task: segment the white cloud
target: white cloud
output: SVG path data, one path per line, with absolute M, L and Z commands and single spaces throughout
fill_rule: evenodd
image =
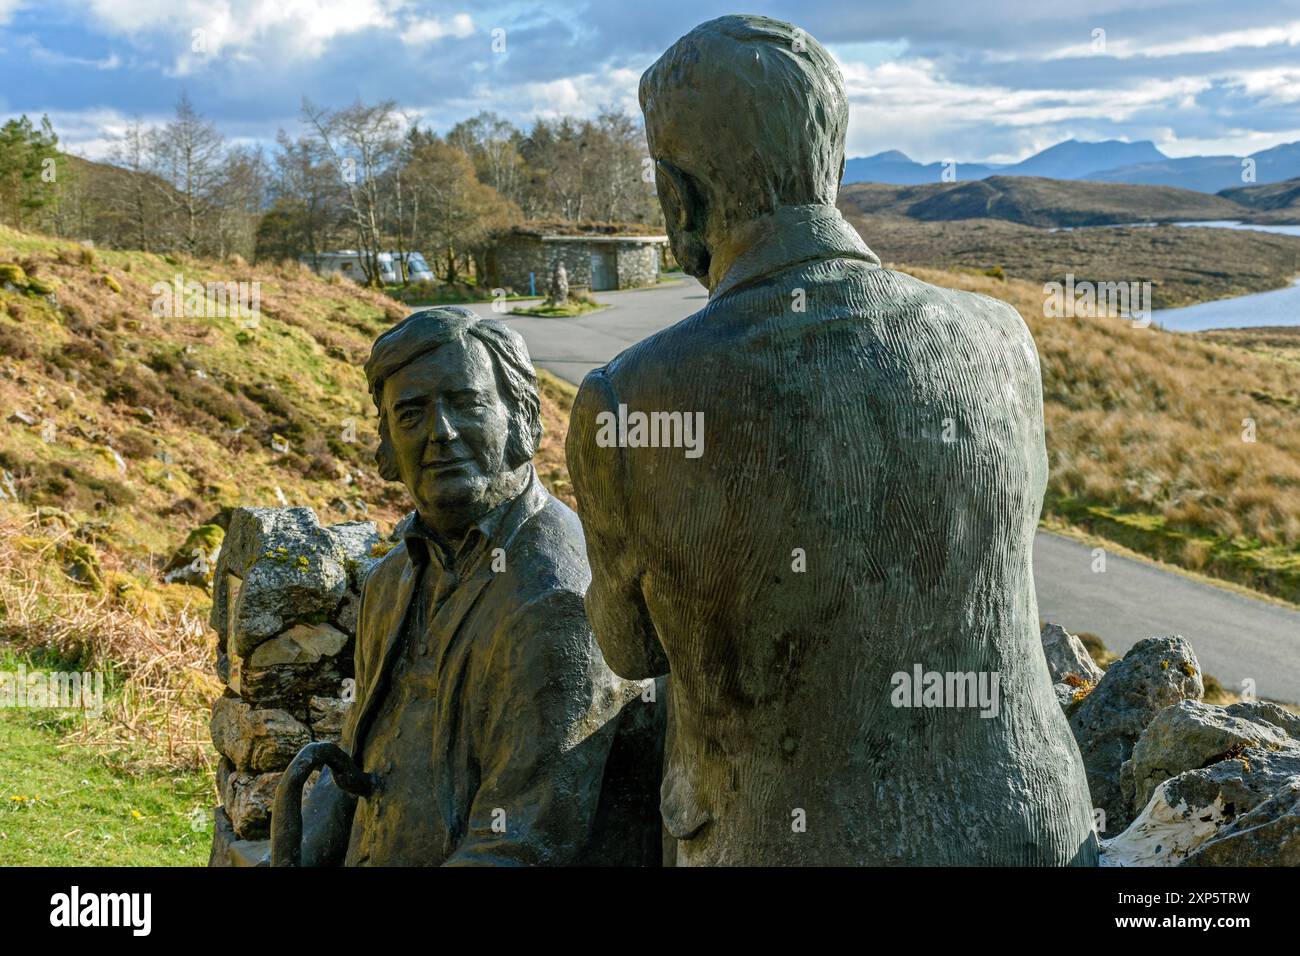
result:
M 83 110 L 51 110 L 47 112 L 59 137 L 61 147 L 75 154 L 92 160 L 105 161 L 109 158 L 112 148 L 123 134 L 132 118 L 119 110 L 108 108 L 94 108 Z M 141 117 L 146 126 L 161 126 L 169 120 L 169 116 Z
M 1012 161 L 1066 138 L 1068 126 L 1096 121 L 1120 123 L 1145 110 L 1188 100 L 1211 86 L 1209 78 L 1191 77 L 1139 81 L 1120 89 L 1017 89 L 993 85 L 968 85 L 948 80 L 932 61 L 919 58 L 870 66 L 841 63 L 850 100 L 849 156 L 865 155 L 889 148 L 899 148 L 921 162 L 979 155 L 990 132 L 1017 151 L 981 157 L 988 161 Z
M 1140 39 L 1130 39 L 1109 33 L 1105 37 L 1104 51 L 1097 50 L 1092 43 L 1082 43 L 1056 49 L 1042 57 L 1049 60 L 1101 54 L 1122 59 L 1138 57 L 1158 58 L 1194 54 L 1213 54 L 1235 49 L 1258 48 L 1283 44 L 1293 46 L 1300 45 L 1300 19 L 1279 25 L 1203 34 L 1161 43 L 1153 43 Z
M 423 46 L 448 36 L 458 38 L 462 38 L 471 35 L 475 29 L 473 19 L 467 14 L 460 12 L 445 22 L 437 17 L 412 20 L 405 25 L 401 35 L 402 42 L 409 46 Z
M 55 66 L 74 66 L 91 68 L 99 70 L 116 70 L 122 65 L 122 58 L 115 53 L 111 53 L 104 57 L 96 59 L 74 56 L 46 48 L 36 38 L 27 36 L 18 40 L 19 45 L 25 47 L 33 60 Z
M 1155 137 L 1156 145 L 1167 155 L 1174 157 L 1205 155 L 1215 155 L 1244 156 L 1280 145 L 1300 141 L 1300 128 L 1268 133 L 1240 128 L 1231 130 L 1224 136 L 1210 138 L 1192 137 L 1179 137 L 1172 131 L 1168 131 L 1165 137 Z
M 158 36 L 173 49 L 171 73 L 182 76 L 197 72 L 212 60 L 224 55 L 243 62 L 264 62 L 321 57 L 335 40 L 372 29 L 398 31 L 398 16 L 408 5 L 407 0 L 88 0 L 89 15 L 108 33 L 140 41 Z M 446 27 L 451 36 L 473 26 L 466 14 L 449 17 Z

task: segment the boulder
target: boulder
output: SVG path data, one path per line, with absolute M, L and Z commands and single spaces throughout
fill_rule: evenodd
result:
M 1084 763 L 1093 805 L 1105 813 L 1103 833 L 1118 833 L 1132 820 L 1132 809 L 1120 790 L 1121 767 L 1131 756 L 1135 743 L 1158 712 L 1185 699 L 1199 700 L 1204 694 L 1200 666 L 1186 639 L 1176 636 L 1146 638 L 1133 646 L 1123 659 L 1114 663 L 1069 719 Z
M 1235 843 L 1235 847 L 1222 846 L 1201 860 L 1201 865 L 1230 857 L 1234 851 L 1259 859 L 1271 852 L 1283 856 L 1292 852 L 1288 845 L 1269 848 L 1262 838 L 1268 833 L 1286 837 L 1292 805 L 1282 792 L 1300 780 L 1300 749 L 1273 750 L 1254 747 L 1202 769 L 1189 770 L 1158 785 L 1150 801 L 1130 826 L 1114 838 L 1102 842 L 1101 864 L 1108 866 L 1178 866 L 1211 842 Z
M 1294 777 L 1265 801 L 1225 826 L 1186 857 L 1182 866 L 1267 866 L 1300 867 L 1300 777 Z
M 1105 672 L 1096 665 L 1080 639 L 1057 624 L 1049 622 L 1044 625 L 1040 636 L 1044 652 L 1054 684 L 1065 682 L 1067 677 L 1071 675 L 1094 684 L 1100 680 Z
M 1133 747 L 1132 756 L 1121 768 L 1121 790 L 1129 807 L 1136 813 L 1146 806 L 1159 784 L 1185 771 L 1202 768 L 1253 746 L 1280 749 L 1300 745 L 1283 730 L 1271 724 L 1234 715 L 1225 708 L 1192 700 L 1184 700 L 1157 713 Z
M 237 838 L 241 840 L 267 839 L 270 832 L 270 819 L 276 788 L 281 776 L 280 772 L 270 772 L 257 774 L 237 771 L 229 760 L 222 759 L 217 768 L 217 785 L 222 804 Z
M 260 645 L 298 622 L 327 620 L 335 613 L 349 589 L 348 561 L 366 558 L 379 537 L 373 523 L 348 523 L 330 528 L 321 527 L 310 507 L 278 509 L 242 508 L 233 510 L 218 562 L 210 622 L 226 643 L 230 656 L 246 657 Z

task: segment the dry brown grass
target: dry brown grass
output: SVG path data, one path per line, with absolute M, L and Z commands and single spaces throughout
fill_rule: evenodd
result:
M 1037 343 L 1042 369 L 1050 475 L 1047 514 L 1078 504 L 1114 509 L 1137 533 L 1145 531 L 1170 540 L 1165 559 L 1197 567 L 1295 600 L 1295 583 L 1300 581 L 1300 366 L 1294 361 L 1197 336 L 1136 327 L 1119 319 L 1044 318 L 1042 287 L 1032 283 L 918 268 L 909 270 L 929 282 L 972 290 L 1007 300 L 1021 312 Z M 1246 579 L 1223 562 L 1244 556 L 1258 557 L 1258 566 Z M 1292 584 L 1280 585 L 1274 573 L 1296 576 Z M 1255 441 L 1243 440 L 1252 421 Z
M 200 615 L 206 616 L 206 601 L 178 607 L 152 599 L 150 595 L 115 586 L 97 595 L 58 574 L 60 548 L 73 537 L 69 530 L 49 527 L 34 514 L 13 516 L 0 517 L 0 640 L 44 669 L 101 672 L 113 692 L 105 694 L 105 709 L 99 716 L 80 715 L 64 733 L 65 741 L 116 755 L 138 765 L 211 769 L 214 761 L 207 725 L 208 708 L 221 689 L 212 671 L 213 643 Z M 110 578 L 120 585 L 126 582 L 114 576 L 109 565 Z

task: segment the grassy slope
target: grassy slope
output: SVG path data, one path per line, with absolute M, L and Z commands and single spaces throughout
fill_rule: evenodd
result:
M 76 246 L 0 230 L 0 262 L 27 259 L 37 274 L 57 282 L 60 308 L 22 292 L 0 292 L 0 415 L 16 408 L 56 423 L 56 441 L 44 442 L 39 427 L 0 421 L 0 464 L 14 473 L 23 503 L 0 502 L 0 639 L 29 654 L 48 636 L 60 650 L 123 672 L 124 697 L 130 694 L 130 672 L 147 655 L 129 649 L 151 637 L 181 648 L 182 691 L 169 691 L 173 708 L 193 713 L 182 739 L 151 733 L 151 723 L 124 710 L 120 735 L 142 740 L 154 760 L 62 725 L 36 729 L 26 715 L 0 714 L 0 754 L 17 755 L 0 766 L 0 798 L 68 791 L 57 815 L 11 800 L 1 830 L 28 850 L 0 850 L 0 860 L 58 860 L 63 833 L 109 831 L 118 863 L 157 851 L 157 860 L 200 863 L 206 836 L 189 837 L 188 811 L 212 799 L 205 707 L 216 687 L 210 675 L 210 634 L 180 634 L 178 614 L 205 620 L 208 600 L 198 588 L 160 584 L 160 568 L 192 527 L 226 504 L 275 505 L 277 485 L 290 503 L 310 503 L 331 521 L 330 500 L 362 498 L 385 529 L 405 507 L 402 492 L 377 480 L 369 460 L 375 437 L 359 364 L 374 336 L 404 311 L 392 301 L 348 285 L 332 285 L 298 270 L 251 269 L 239 263 L 170 262 L 142 253 L 101 253 L 85 264 Z M 1051 479 L 1045 514 L 1167 560 L 1300 601 L 1300 364 L 1289 350 L 1257 350 L 1255 341 L 1222 342 L 1132 328 L 1116 320 L 1046 320 L 1037 283 L 917 268 L 922 279 L 1006 298 L 1024 314 L 1042 354 Z M 150 285 L 179 270 L 198 279 L 261 279 L 264 317 L 251 342 L 241 344 L 231 319 L 157 319 L 149 313 Z M 541 383 L 547 432 L 536 464 L 555 494 L 573 503 L 562 448 L 573 388 L 543 373 Z M 62 543 L 87 544 L 104 571 L 105 587 L 97 593 L 68 579 Z M 1241 442 L 1241 419 L 1254 418 L 1259 441 Z M 357 442 L 341 441 L 342 420 L 356 418 Z M 34 506 L 61 508 L 68 517 L 33 518 Z M 268 447 L 275 434 L 290 438 L 288 455 Z M 156 830 L 141 830 L 130 808 L 155 821 Z M 139 404 L 155 409 L 152 424 L 131 412 Z M 121 472 L 106 445 L 120 451 L 127 468 Z M 340 467 L 354 475 L 352 486 L 338 480 Z M 102 276 L 111 275 L 122 291 L 113 293 Z

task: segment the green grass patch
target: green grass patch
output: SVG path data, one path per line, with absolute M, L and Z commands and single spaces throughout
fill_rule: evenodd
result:
M 411 306 L 430 306 L 476 302 L 490 302 L 499 298 L 508 301 L 517 301 L 537 297 L 527 295 L 511 293 L 504 296 L 496 296 L 492 288 L 480 286 L 474 283 L 442 283 L 434 284 L 418 282 L 406 286 L 398 285 L 387 285 L 383 290 L 384 294 L 391 298 Z
M 55 712 L 0 710 L 0 866 L 30 865 L 125 866 L 205 866 L 211 847 L 214 794 L 210 775 L 202 773 L 133 772 L 127 764 L 111 761 L 92 751 L 62 742 L 55 722 L 48 720 Z
M 549 318 L 574 317 L 607 308 L 605 304 L 570 301 L 564 305 L 541 305 L 531 308 L 518 308 L 510 310 L 512 315 L 518 315 Z
M 1049 494 L 1044 503 L 1043 516 L 1059 519 L 1084 531 L 1115 542 L 1133 551 L 1151 558 L 1235 583 L 1293 603 L 1300 603 L 1300 552 L 1283 546 L 1268 546 L 1255 539 L 1243 537 L 1231 538 L 1202 531 L 1171 526 L 1160 515 L 1134 512 L 1073 498 Z

